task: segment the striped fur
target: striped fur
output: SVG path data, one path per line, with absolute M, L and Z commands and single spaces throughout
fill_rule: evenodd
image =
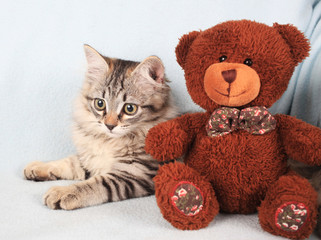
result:
M 112 202 L 137 197 L 147 196 L 154 193 L 154 187 L 152 179 L 155 175 L 159 164 L 149 155 L 145 153 L 144 146 L 145 138 L 149 129 L 159 123 L 177 116 L 176 109 L 172 102 L 170 90 L 164 75 L 164 67 L 159 58 L 152 56 L 146 59 L 141 63 L 108 58 L 102 56 L 89 46 L 85 46 L 88 68 L 83 87 L 75 103 L 74 114 L 73 138 L 78 154 L 60 160 L 48 162 L 32 162 L 25 168 L 24 172 L 26 179 L 40 181 L 65 179 L 82 180 L 72 185 L 52 188 L 44 195 L 44 204 L 53 209 L 74 209 L 108 202 Z M 130 104 L 128 109 L 132 111 L 134 104 L 138 110 L 132 115 L 125 112 L 125 104 Z M 100 99 L 99 106 L 103 106 L 102 99 L 106 106 L 98 110 L 95 104 L 96 99 Z

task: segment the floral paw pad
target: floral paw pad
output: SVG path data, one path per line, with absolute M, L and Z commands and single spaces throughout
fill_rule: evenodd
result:
M 182 181 L 177 184 L 172 193 L 170 197 L 171 197 L 171 201 L 174 206 L 178 211 L 187 216 L 193 216 L 197 214 L 202 210 L 203 206 L 203 195 L 199 188 L 194 185 L 193 183 L 184 181 Z
M 306 221 L 308 217 L 308 208 L 303 203 L 291 202 L 290 203 L 286 203 L 280 206 L 277 210 L 275 216 L 275 222 L 278 228 L 288 232 L 295 232 L 299 230 L 304 224 Z

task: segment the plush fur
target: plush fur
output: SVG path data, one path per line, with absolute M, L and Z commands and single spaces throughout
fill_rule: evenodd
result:
M 255 135 L 242 130 L 237 130 L 223 136 L 209 137 L 206 131 L 206 126 L 213 111 L 224 106 L 242 109 L 253 106 L 262 106 L 269 107 L 280 98 L 286 89 L 295 67 L 307 56 L 310 48 L 308 41 L 298 29 L 291 25 L 281 25 L 276 23 L 271 27 L 264 24 L 246 20 L 224 22 L 204 31 L 190 33 L 183 36 L 176 49 L 177 61 L 184 68 L 187 88 L 192 99 L 207 112 L 188 114 L 160 124 L 150 130 L 146 139 L 146 151 L 160 161 L 175 159 L 185 154 L 184 161 L 185 165 L 178 163 L 163 166 L 155 178 L 157 201 L 163 215 L 173 226 L 182 229 L 197 229 L 207 226 L 217 213 L 219 208 L 221 212 L 249 214 L 259 210 L 259 217 L 262 228 L 273 234 L 295 239 L 307 238 L 315 228 L 317 211 L 317 194 L 308 181 L 288 170 L 287 161 L 289 157 L 311 165 L 321 164 L 321 130 L 293 117 L 279 114 L 275 116 L 276 128 L 272 131 L 262 135 Z M 190 182 L 198 186 L 204 197 L 203 208 L 200 212 L 192 216 L 188 216 L 174 208 L 169 196 L 174 187 L 181 181 Z M 296 220 L 305 222 L 298 229 L 293 225 L 292 230 L 284 229 L 277 225 L 291 217 L 290 213 L 282 220 L 278 220 L 278 214 L 288 207 L 295 210 L 297 206 L 302 207 L 300 214 L 308 216 Z

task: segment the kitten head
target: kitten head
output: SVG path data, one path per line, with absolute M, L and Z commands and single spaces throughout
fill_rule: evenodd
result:
M 76 124 L 76 128 L 86 134 L 109 137 L 119 137 L 128 135 L 140 129 L 147 129 L 161 121 L 170 107 L 170 90 L 165 77 L 163 63 L 158 57 L 154 56 L 148 57 L 142 63 L 104 57 L 91 47 L 86 44 L 84 47 L 88 65 L 86 76 L 81 94 L 78 98 L 74 116 Z

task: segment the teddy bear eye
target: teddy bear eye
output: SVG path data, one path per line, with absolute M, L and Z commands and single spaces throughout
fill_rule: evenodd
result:
M 225 61 L 227 58 L 228 57 L 224 55 L 220 57 L 219 60 L 221 62 Z
M 245 58 L 244 64 L 250 66 L 253 64 L 252 60 L 248 58 L 246 60 Z

